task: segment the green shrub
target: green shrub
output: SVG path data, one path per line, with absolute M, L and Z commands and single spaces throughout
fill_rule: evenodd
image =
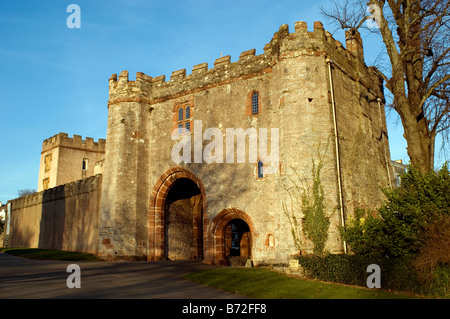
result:
M 426 285 L 427 289 L 423 292 L 426 294 L 434 297 L 434 296 L 442 298 L 450 298 L 450 266 L 446 265 L 439 265 L 434 269 L 432 277 L 430 283 Z
M 367 286 L 367 279 L 371 273 L 367 271 L 367 267 L 372 264 L 380 265 L 381 277 L 381 288 L 420 294 L 425 294 L 431 290 L 432 286 L 424 286 L 410 260 L 405 258 L 391 258 L 359 255 L 337 254 L 331 254 L 326 256 L 308 255 L 298 256 L 299 262 L 305 271 L 305 275 L 310 278 L 331 282 L 335 282 L 350 285 Z M 439 286 L 444 286 L 443 279 L 438 278 L 436 285 L 439 293 L 444 289 Z M 440 276 L 445 278 L 445 275 Z
M 372 212 L 359 209 L 355 209 L 355 218 L 348 220 L 345 228 L 340 227 L 341 235 L 347 242 L 350 246 L 352 251 L 358 255 L 371 256 L 381 256 L 385 254 L 385 245 L 384 241 L 386 240 L 384 233 L 382 220 L 371 213 Z
M 375 212 L 359 209 L 355 210 L 354 218 L 348 220 L 345 228 L 340 228 L 343 239 L 347 241 L 353 254 L 344 254 L 320 256 L 316 255 L 298 256 L 299 262 L 305 270 L 307 276 L 316 279 L 347 284 L 365 286 L 367 278 L 370 274 L 365 271 L 370 264 L 377 264 L 381 270 L 381 288 L 427 295 L 433 297 L 448 298 L 450 294 L 450 224 L 450 174 L 446 163 L 440 171 L 423 174 L 411 166 L 402 177 L 402 182 L 399 188 L 385 191 L 386 203 Z
M 334 282 L 351 285 L 366 286 L 366 281 L 368 274 L 366 271 L 367 267 L 371 264 L 377 264 L 379 265 L 383 263 L 382 259 L 368 256 L 341 254 L 330 254 L 325 256 L 307 255 L 298 256 L 299 262 L 304 269 L 305 273 L 308 277 L 325 281 Z
M 424 241 L 424 235 L 431 225 L 444 222 L 450 218 L 450 174 L 446 163 L 438 173 L 430 172 L 424 175 L 412 167 L 409 168 L 407 173 L 402 176 L 400 187 L 392 190 L 384 190 L 387 200 L 385 204 L 379 208 L 377 213 L 360 210 L 355 210 L 355 219 L 349 220 L 345 228 L 340 229 L 342 237 L 347 242 L 354 253 L 366 255 L 381 255 L 391 257 L 402 257 L 411 258 L 418 254 Z

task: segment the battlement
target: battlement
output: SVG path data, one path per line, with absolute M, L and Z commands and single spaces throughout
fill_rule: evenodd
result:
M 97 190 L 101 187 L 102 177 L 101 173 L 84 179 L 77 180 L 63 185 L 59 185 L 48 189 L 44 191 L 35 192 L 35 193 L 23 196 L 9 201 L 14 205 L 14 209 L 19 209 L 32 206 L 39 205 L 43 203 L 64 199 L 66 199 L 70 197 L 88 193 Z
M 186 69 L 176 70 L 171 73 L 170 79 L 166 79 L 165 75 L 151 77 L 140 72 L 136 73 L 136 81 L 130 81 L 128 77 L 128 71 L 122 71 L 119 77 L 114 73 L 109 80 L 110 92 L 109 105 L 120 102 L 145 102 L 152 105 L 152 101 L 157 101 L 173 95 L 200 88 L 205 88 L 222 83 L 230 82 L 235 79 L 244 78 L 271 72 L 273 67 L 281 60 L 301 56 L 322 56 L 338 64 L 356 78 L 367 77 L 371 78 L 375 74 L 364 63 L 363 47 L 361 38 L 358 32 L 346 32 L 346 48 L 327 31 L 323 27 L 322 22 L 314 22 L 313 31 L 308 31 L 307 23 L 299 20 L 295 25 L 293 34 L 289 32 L 289 26 L 285 24 L 276 32 L 269 43 L 264 46 L 264 53 L 257 55 L 255 49 L 248 50 L 241 53 L 237 61 L 232 62 L 230 54 L 216 59 L 213 68 L 209 69 L 207 63 L 198 64 L 193 67 L 191 74 L 187 74 Z M 367 85 L 371 85 L 373 81 L 367 80 Z
M 43 141 L 42 152 L 45 152 L 52 149 L 56 147 L 63 147 L 99 152 L 105 152 L 106 140 L 104 139 L 99 139 L 96 143 L 93 138 L 87 136 L 84 141 L 80 135 L 75 135 L 71 138 L 69 138 L 67 133 L 61 132 Z

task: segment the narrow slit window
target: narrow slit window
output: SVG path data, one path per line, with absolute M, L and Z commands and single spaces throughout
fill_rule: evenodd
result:
M 180 108 L 178 111 L 178 121 L 183 121 L 183 108 Z
M 264 176 L 263 167 L 263 163 L 262 161 L 258 161 L 258 178 L 263 178 Z
M 258 114 L 259 112 L 259 96 L 257 92 L 256 92 L 252 94 L 252 115 Z
M 88 159 L 83 159 L 82 164 L 82 169 L 83 171 L 88 169 Z
M 49 171 L 51 168 L 52 155 L 51 153 L 47 155 L 46 154 L 44 161 L 45 171 Z
M 45 178 L 44 180 L 43 178 L 43 190 L 47 190 L 49 187 L 49 180 L 50 182 L 49 178 Z
M 186 133 L 190 131 L 190 107 L 188 104 L 185 109 L 185 130 L 184 132 Z

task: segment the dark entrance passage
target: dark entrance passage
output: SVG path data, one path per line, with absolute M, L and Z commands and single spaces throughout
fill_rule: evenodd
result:
M 227 225 L 225 231 L 225 236 L 224 240 L 225 244 L 225 255 L 228 265 L 235 266 L 242 266 L 246 264 L 247 259 L 251 259 L 251 233 L 249 227 L 245 221 L 241 219 L 232 219 Z
M 166 259 L 173 260 L 186 260 L 203 258 L 202 249 L 203 246 L 202 241 L 202 199 L 201 192 L 197 185 L 191 180 L 187 178 L 180 178 L 173 183 L 169 191 L 165 202 L 164 213 L 164 255 Z

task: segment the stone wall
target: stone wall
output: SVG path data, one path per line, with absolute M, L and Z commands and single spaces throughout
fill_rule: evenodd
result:
M 193 215 L 193 208 L 191 199 L 182 199 L 171 203 L 167 210 L 166 220 L 167 228 L 165 233 L 166 241 L 166 252 L 168 259 L 173 260 L 193 259 L 195 254 L 194 249 Z
M 174 71 L 167 82 L 164 76 L 152 77 L 139 72 L 134 80 L 130 80 L 127 70 L 109 79 L 109 107 L 106 155 L 104 165 L 104 183 L 100 230 L 100 253 L 111 258 L 147 258 L 151 260 L 164 258 L 165 203 L 171 187 L 177 178 L 190 178 L 202 192 L 203 249 L 206 261 L 219 262 L 224 259 L 223 233 L 231 217 L 245 220 L 251 230 L 251 256 L 255 263 L 286 261 L 290 254 L 296 253 L 288 220 L 283 212 L 283 204 L 289 201 L 286 189 L 293 178 L 307 187 L 312 180 L 311 172 L 313 160 L 323 163 L 321 179 L 325 196 L 325 207 L 331 222 L 326 250 L 330 252 L 342 252 L 343 248 L 337 229 L 346 217 L 341 209 L 340 195 L 343 199 L 344 213 L 352 214 L 354 207 L 376 207 L 384 198 L 378 187 L 388 186 L 389 153 L 383 107 L 384 97 L 380 79 L 375 70 L 365 66 L 361 41 L 357 34 L 347 34 L 347 50 L 325 30 L 320 22 L 315 22 L 313 31 L 309 31 L 305 22 L 297 22 L 292 34 L 287 25 L 282 25 L 260 55 L 255 55 L 255 49 L 244 51 L 234 63 L 229 56 L 219 57 L 210 70 L 206 62 L 194 66 L 190 75 L 185 69 Z M 203 135 L 207 128 L 217 128 L 221 133 L 213 138 L 222 139 L 225 145 L 228 129 L 269 129 L 279 129 L 279 161 L 274 172 L 259 179 L 257 172 L 257 164 L 246 157 L 244 163 L 226 163 L 226 156 L 229 150 L 222 149 L 222 161 L 206 163 L 204 159 L 195 159 L 196 140 L 201 151 L 210 143 Z M 184 137 L 190 138 L 191 147 L 190 161 L 181 163 L 173 162 L 172 149 Z M 190 132 L 181 136 L 174 135 L 179 107 L 184 109 L 189 105 L 191 111 Z M 251 95 L 256 92 L 259 96 L 259 113 L 251 114 Z M 311 252 L 311 243 L 304 239 L 304 249 Z M 330 64 L 332 68 L 332 79 L 329 72 Z M 268 247 L 269 238 L 273 245 Z
M 98 253 L 98 230 L 99 210 L 102 181 L 102 175 L 97 175 L 92 177 L 19 198 L 11 201 L 11 213 L 9 243 L 9 247 L 23 247 L 53 249 L 58 249 L 91 253 Z

